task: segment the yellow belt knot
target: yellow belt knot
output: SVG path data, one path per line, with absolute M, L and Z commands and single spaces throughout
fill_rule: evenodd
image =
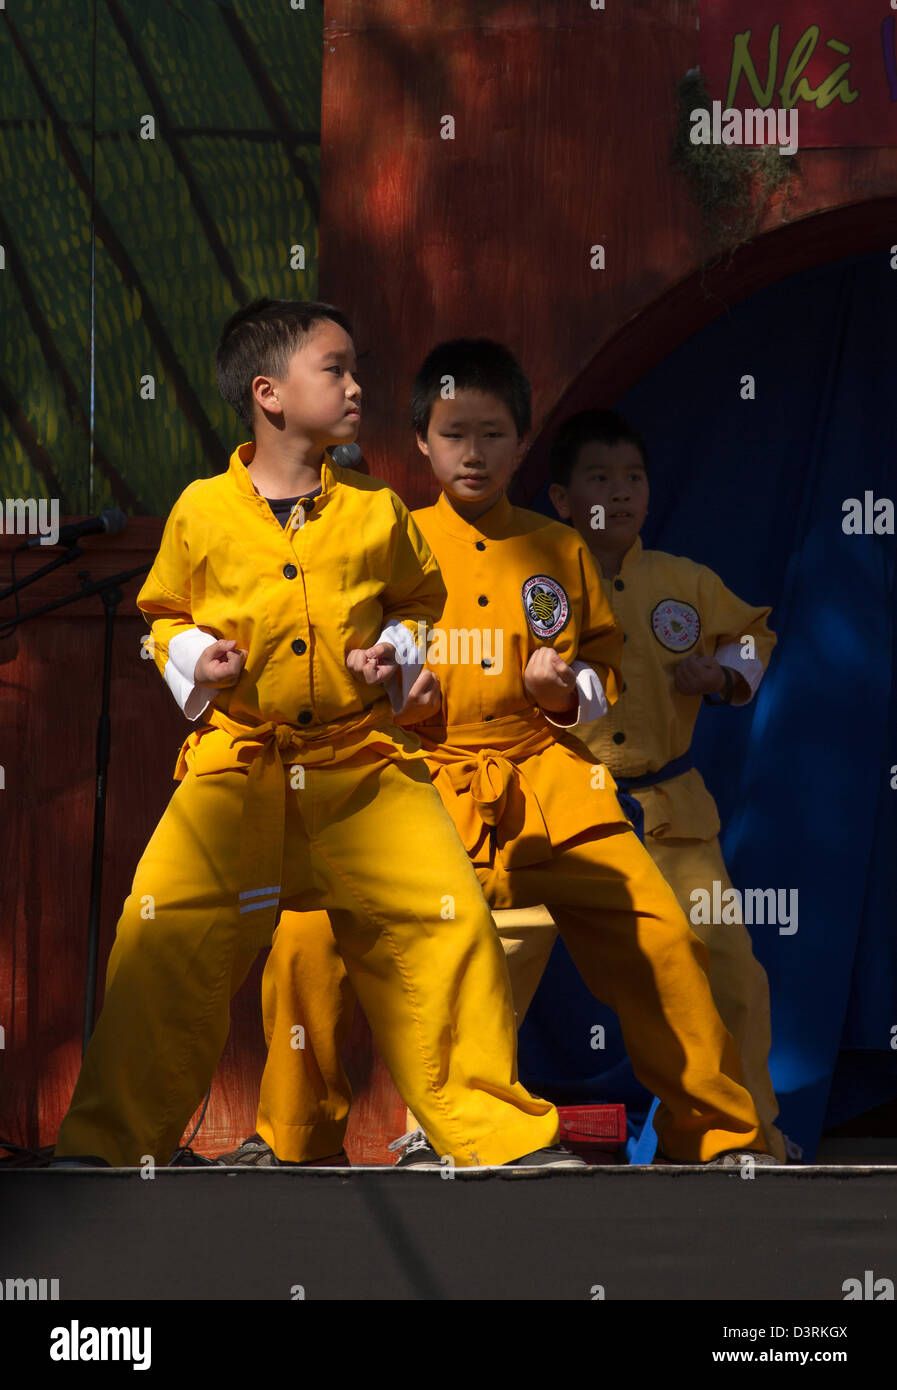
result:
M 292 725 L 276 723 L 270 721 L 253 729 L 237 735 L 231 739 L 230 748 L 241 742 L 260 742 L 268 752 L 276 748 L 280 753 L 294 747 L 298 748 L 305 743 Z
M 232 737 L 230 748 L 242 743 L 261 745 L 259 755 L 253 758 L 245 791 L 241 827 L 241 880 L 243 884 L 240 909 L 248 939 L 261 946 L 269 943 L 276 923 L 283 865 L 286 795 L 281 753 L 291 748 L 298 749 L 306 745 L 293 726 L 270 721 Z M 265 902 L 255 905 L 265 889 Z
M 470 782 L 470 792 L 478 813 L 484 824 L 494 828 L 500 823 L 506 807 L 508 794 L 517 777 L 516 768 L 509 760 L 490 750 L 480 750 L 476 757 L 476 763 Z

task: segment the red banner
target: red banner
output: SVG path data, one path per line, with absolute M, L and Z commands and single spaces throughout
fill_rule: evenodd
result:
M 773 109 L 798 112 L 799 147 L 897 145 L 897 12 L 888 0 L 738 0 L 700 0 L 700 65 L 712 101 L 719 101 L 724 109 Z

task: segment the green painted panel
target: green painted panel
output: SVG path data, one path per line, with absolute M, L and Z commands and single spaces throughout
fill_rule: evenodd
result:
M 135 513 L 164 514 L 189 480 L 220 470 L 244 430 L 214 388 L 214 350 L 222 323 L 239 304 L 256 295 L 312 297 L 317 287 L 322 25 L 321 0 L 294 11 L 286 0 L 52 0 L 21 0 L 0 13 L 0 62 L 12 80 L 0 88 L 0 170 L 6 270 L 0 278 L 4 330 L 0 344 L 0 471 L 6 496 L 59 496 L 62 512 L 94 512 L 113 504 Z M 94 314 L 94 368 L 91 376 L 91 301 Z M 294 268 L 296 246 L 303 247 L 304 268 Z

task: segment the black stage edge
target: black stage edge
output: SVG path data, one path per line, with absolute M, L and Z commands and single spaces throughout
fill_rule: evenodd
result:
M 296 1170 L 161 1169 L 149 1180 L 138 1170 L 13 1170 L 0 1174 L 0 1289 L 11 1312 L 9 1279 L 55 1280 L 60 1303 L 89 1300 L 305 1300 L 719 1301 L 743 1306 L 751 1301 L 834 1301 L 849 1309 L 846 1292 L 879 1304 L 897 1285 L 897 1167 L 820 1167 L 756 1168 L 752 1179 L 735 1170 L 605 1167 L 563 1172 L 456 1171 L 455 1175 L 379 1168 Z M 835 1320 L 831 1309 L 815 1321 Z

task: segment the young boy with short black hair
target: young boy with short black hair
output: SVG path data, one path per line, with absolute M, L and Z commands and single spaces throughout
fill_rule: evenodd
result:
M 516 1082 L 516 1034 L 504 960 L 476 876 L 431 782 L 417 739 L 396 726 L 384 684 L 406 714 L 433 707 L 433 678 L 420 671 L 414 640 L 421 625 L 438 621 L 446 595 L 437 563 L 402 503 L 385 484 L 334 465 L 328 449 L 356 438 L 361 397 L 348 321 L 328 304 L 258 300 L 228 320 L 217 354 L 219 387 L 255 438 L 234 450 L 227 473 L 191 483 L 174 506 L 138 604 L 151 623 L 155 661 L 188 719 L 204 722 L 185 740 L 175 775 L 180 782 L 139 863 L 108 963 L 105 1001 L 57 1142 L 57 1160 L 127 1165 L 168 1162 L 217 1065 L 229 1028 L 229 1002 L 260 948 L 269 944 L 279 906 L 305 911 L 327 905 L 346 968 L 400 1092 L 414 1107 L 432 1142 L 461 1165 L 570 1162 L 554 1151 L 558 1114 Z
M 706 923 L 695 906 L 698 891 L 726 893 L 732 887 L 719 845 L 719 814 L 689 751 L 701 703 L 744 705 L 754 697 L 776 640 L 766 624 L 771 608 L 750 606 L 730 591 L 714 571 L 685 557 L 643 548 L 640 536 L 650 502 L 646 443 L 628 421 L 612 410 L 581 411 L 566 421 L 552 443 L 550 497 L 560 516 L 572 522 L 593 554 L 608 601 L 626 637 L 622 660 L 624 686 L 620 699 L 604 718 L 578 730 L 596 760 L 610 768 L 619 787 L 634 800 L 634 812 L 642 820 L 645 845 L 710 954 L 709 976 L 715 1004 L 739 1051 L 743 1079 L 755 1102 L 769 1151 L 784 1161 L 785 1141 L 774 1123 L 779 1108 L 767 1068 L 771 1036 L 769 989 L 765 971 L 753 955 L 750 934 L 742 922 Z
M 622 811 L 611 775 L 595 777 L 594 758 L 567 730 L 603 715 L 618 697 L 621 636 L 586 546 L 574 529 L 509 504 L 505 493 L 530 426 L 529 384 L 516 359 L 504 346 L 487 340 L 455 340 L 431 351 L 413 384 L 413 419 L 419 447 L 443 488 L 436 505 L 413 513 L 444 573 L 448 595 L 440 626 L 424 633 L 427 661 L 442 681 L 442 712 L 418 726 L 436 787 L 460 834 L 491 907 L 503 910 L 548 906 L 589 989 L 617 1011 L 637 1076 L 663 1100 L 654 1123 L 666 1157 L 685 1162 L 727 1161 L 742 1151 L 766 1155 L 756 1109 L 741 1080 L 737 1051 L 714 1006 L 706 974 L 707 954 Z M 302 1057 L 287 1058 L 283 1044 L 270 1051 L 266 1073 L 283 1077 L 277 1094 L 292 1099 L 292 1109 L 268 1129 L 304 1146 L 280 1157 L 307 1158 L 316 1110 L 314 1090 L 302 1074 L 311 1063 L 308 1037 Z M 295 953 L 303 950 L 302 922 L 285 914 L 265 973 L 282 984 L 268 993 L 279 1017 L 301 1009 Z M 439 1156 L 420 1134 L 407 1144 L 400 1164 L 434 1166 Z M 285 1030 L 269 1015 L 265 1032 L 282 1040 Z M 332 1034 L 340 1016 L 340 1000 L 334 997 Z M 460 652 L 450 657 L 453 633 Z

